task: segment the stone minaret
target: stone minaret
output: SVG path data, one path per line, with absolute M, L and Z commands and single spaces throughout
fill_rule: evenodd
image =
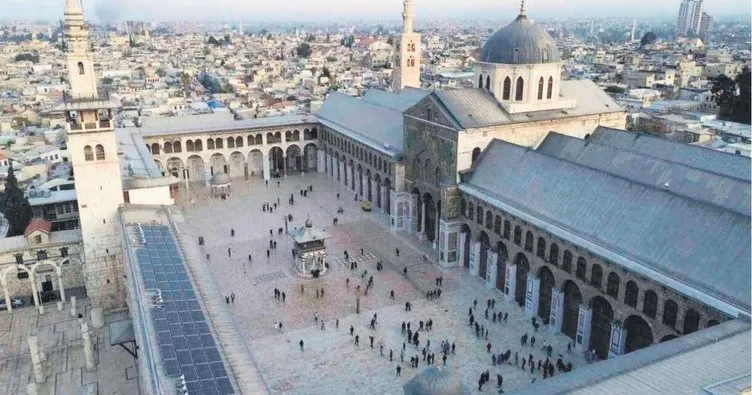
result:
M 108 94 L 98 89 L 91 46 L 80 0 L 65 0 L 65 35 L 67 43 L 67 53 L 68 77 L 71 88 L 65 94 L 62 109 L 68 122 L 67 135 L 67 145 L 73 168 L 84 251 L 82 259 L 87 293 L 94 307 L 106 310 L 124 307 L 124 290 L 118 209 L 124 202 L 121 175 L 121 168 L 113 122 L 113 110 L 119 107 L 118 103 L 111 101 Z
M 406 86 L 420 88 L 420 73 L 421 43 L 420 45 L 421 35 L 413 32 L 414 12 L 412 0 L 404 0 L 403 23 L 403 31 L 400 35 L 397 44 L 396 53 L 392 78 L 392 89 L 397 92 Z

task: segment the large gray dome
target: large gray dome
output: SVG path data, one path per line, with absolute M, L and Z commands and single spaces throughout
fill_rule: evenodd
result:
M 560 61 L 558 50 L 554 41 L 547 33 L 535 25 L 522 13 L 515 20 L 492 35 L 482 48 L 479 61 L 488 63 L 507 64 L 529 64 L 552 63 Z
M 429 366 L 415 376 L 403 386 L 404 394 L 407 395 L 470 395 L 469 388 L 463 384 L 459 376 L 452 370 L 443 367 Z

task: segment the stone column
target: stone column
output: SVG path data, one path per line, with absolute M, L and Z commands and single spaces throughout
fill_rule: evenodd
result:
M 615 321 L 612 323 L 611 332 L 609 346 L 608 357 L 609 359 L 614 358 L 624 353 L 626 339 L 627 333 L 627 329 L 622 327 L 620 322 Z
M 591 329 L 592 309 L 585 304 L 580 304 L 579 309 L 577 329 L 576 339 L 575 343 L 578 350 L 583 351 L 589 351 L 589 345 Z
M 321 173 L 322 172 L 326 172 L 326 155 L 325 151 L 317 150 L 317 172 Z
M 561 332 L 561 328 L 562 324 L 564 307 L 563 303 L 564 299 L 564 294 L 562 290 L 557 288 L 552 288 L 551 303 L 550 315 L 549 320 L 549 327 L 553 333 L 557 333 Z
M 345 172 L 344 183 L 345 186 L 349 185 L 348 182 L 348 181 L 352 182 L 352 180 L 350 180 L 350 166 L 346 164 L 345 163 L 344 168 Z
M 338 160 L 337 163 L 337 179 L 338 181 L 342 181 L 343 180 L 342 176 L 343 164 L 342 162 Z
M 459 249 L 458 247 L 459 253 L 459 265 L 463 267 L 464 267 L 465 258 L 465 254 L 470 253 L 467 251 L 465 251 L 465 241 L 468 237 L 468 233 L 466 232 L 462 232 L 460 233 L 459 234 Z
M 540 284 L 540 280 L 536 274 L 532 273 L 528 273 L 527 278 L 527 282 L 525 304 L 525 311 L 527 316 L 532 317 L 536 316 L 538 313 L 539 300 Z
M 515 296 L 516 288 L 516 274 L 517 268 L 516 264 L 507 264 L 506 267 L 505 279 L 504 292 L 507 296 L 513 300 Z
M 386 214 L 388 212 L 387 205 L 387 201 L 386 197 L 387 193 L 389 193 L 388 189 L 384 186 L 383 185 L 380 187 L 381 207 L 382 213 Z
M 376 203 L 377 197 L 373 196 L 377 191 L 373 177 L 372 179 L 368 180 L 370 191 L 371 189 L 371 194 L 370 198 L 371 200 L 372 206 L 375 210 L 376 206 Z M 379 209 L 383 212 L 386 212 L 383 208 L 383 200 L 382 203 L 382 207 Z
M 29 278 L 31 282 L 33 297 L 34 304 L 39 310 L 41 315 L 42 313 L 43 315 L 43 308 L 39 300 L 39 296 L 37 290 L 36 281 L 36 277 L 34 273 L 35 272 L 31 272 Z
M 76 302 L 76 297 L 74 296 L 73 295 L 70 299 L 71 304 L 71 308 L 70 312 L 72 317 L 77 317 Z
M 497 266 L 498 256 L 498 252 L 489 251 L 487 260 L 486 281 L 486 289 L 495 289 L 495 283 L 497 276 L 498 264 Z
M 284 177 L 287 177 L 288 173 L 288 166 L 287 162 L 288 158 L 286 153 L 284 154 L 283 155 L 283 173 Z
M 92 371 L 94 368 L 94 364 L 93 349 L 90 332 L 89 331 L 88 325 L 82 318 L 81 323 L 82 338 L 84 345 L 85 363 L 85 367 L 87 371 Z
M 426 211 L 425 207 L 426 205 L 424 201 L 420 201 L 420 198 L 419 198 L 421 210 L 421 224 L 419 236 L 420 240 L 425 240 L 426 236 L 426 228 L 425 230 L 426 222 Z
M 66 300 L 65 292 L 61 269 L 57 268 L 56 271 L 58 278 L 58 283 L 61 301 L 65 302 Z
M 262 154 L 262 162 L 263 176 L 264 180 L 270 180 L 270 168 L 269 159 L 268 155 L 264 154 Z
M 434 211 L 436 212 L 435 217 L 434 228 L 435 226 L 434 233 L 434 237 L 433 248 L 437 250 L 439 238 L 440 224 L 440 214 L 438 208 Z
M 46 376 L 44 372 L 44 368 L 41 357 L 40 352 L 38 340 L 37 336 L 28 336 L 27 341 L 28 345 L 32 362 L 32 367 L 34 378 L 36 383 L 44 383 L 46 380 Z
M 471 246 L 469 268 L 471 275 L 475 276 L 479 276 L 479 254 L 481 246 L 479 241 L 469 243 Z
M 12 312 L 12 302 L 5 278 L 4 277 L 0 277 L 0 285 L 2 285 L 4 292 L 4 298 L 8 312 Z

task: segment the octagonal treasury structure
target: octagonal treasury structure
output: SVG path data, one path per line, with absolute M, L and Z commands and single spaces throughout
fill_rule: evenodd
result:
M 307 278 L 318 278 L 327 271 L 328 267 L 325 240 L 329 238 L 328 233 L 320 229 L 314 228 L 312 222 L 309 217 L 305 223 L 304 227 L 295 227 L 287 233 L 294 239 L 294 245 L 293 249 L 294 253 L 294 268 L 297 275 Z

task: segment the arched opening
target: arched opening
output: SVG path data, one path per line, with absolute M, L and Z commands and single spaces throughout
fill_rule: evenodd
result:
M 486 83 L 485 88 L 486 90 L 490 90 L 490 76 L 487 76 L 486 79 Z
M 227 147 L 231 149 L 235 148 L 235 139 L 232 137 L 228 137 L 227 140 Z
M 365 197 L 369 202 L 373 202 L 372 195 L 372 182 L 373 182 L 371 173 L 370 169 L 366 169 L 366 189 L 367 193 Z
M 639 291 L 637 284 L 633 281 L 629 280 L 626 284 L 625 289 L 625 294 L 624 303 L 631 307 L 636 308 Z
M 481 225 L 483 225 L 483 217 L 484 219 L 483 213 L 483 209 L 479 206 L 477 206 L 476 217 L 476 222 Z
M 552 264 L 556 266 L 558 266 L 558 257 L 559 251 L 558 246 L 556 243 L 552 243 L 550 247 L 549 257 L 548 261 Z
M 224 143 L 222 138 L 217 138 L 215 141 L 215 145 L 216 149 L 223 149 L 224 147 Z
M 151 146 L 151 153 L 154 155 L 159 155 L 160 153 L 160 145 L 157 143 L 153 143 Z
M 474 165 L 476 160 L 479 155 L 481 151 L 482 150 L 478 147 L 477 147 L 473 149 L 471 159 L 471 165 Z
M 498 241 L 497 246 L 497 250 L 498 256 L 497 265 L 496 288 L 503 291 L 505 286 L 506 272 L 506 264 L 508 260 L 508 252 L 506 247 L 504 243 Z
M 577 261 L 576 272 L 576 278 L 577 278 L 584 281 L 586 280 L 586 276 L 587 266 L 585 259 L 583 257 L 579 257 Z
M 191 155 L 187 160 L 188 172 L 188 176 L 191 181 L 199 181 L 204 179 L 205 175 L 205 171 L 204 160 L 200 156 L 196 155 Z
M 202 140 L 199 139 L 194 141 L 194 149 L 196 152 L 200 152 L 203 150 L 202 145 Z
M 93 150 L 91 146 L 87 145 L 84 148 L 84 153 L 85 161 L 93 161 L 94 159 Z
M 374 178 L 376 189 L 376 197 L 375 195 L 376 202 L 376 206 L 380 208 L 382 207 L 382 199 L 381 194 L 382 196 L 382 190 L 381 179 L 379 174 L 376 174 Z
M 171 157 L 166 163 L 166 168 L 169 173 L 176 178 L 181 179 L 181 175 L 184 167 L 181 159 L 176 157 Z
M 101 144 L 97 144 L 95 147 L 95 152 L 96 160 L 105 160 L 105 153 L 104 148 Z
M 363 169 L 361 165 L 359 163 L 357 166 L 357 187 L 356 187 L 358 195 L 362 197 L 363 195 L 364 187 L 363 183 L 364 179 Z
M 692 309 L 688 309 L 685 314 L 683 329 L 683 334 L 687 334 L 692 333 L 698 330 L 699 326 L 700 316 L 696 310 Z
M 503 91 L 502 100 L 510 100 L 511 88 L 511 81 L 510 77 L 506 77 L 503 84 Z
M 547 95 L 547 99 L 551 99 L 552 98 L 553 90 L 553 77 L 549 77 L 548 82 Z
M 263 177 L 263 153 L 258 149 L 253 149 L 248 155 L 248 169 L 251 176 L 256 176 Z
M 657 304 L 658 300 L 657 295 L 653 290 L 647 290 L 644 295 L 643 308 L 643 313 L 647 316 L 651 318 L 656 318 L 657 310 Z
M 236 148 L 241 148 L 244 146 L 244 142 L 242 137 L 239 136 L 235 138 L 235 144 Z
M 526 234 L 525 241 L 525 245 L 524 247 L 525 251 L 531 252 L 533 251 L 534 237 L 531 231 L 527 231 Z
M 255 137 L 255 144 L 258 145 L 263 145 L 263 135 L 261 134 L 257 134 Z
M 577 333 L 577 327 L 579 316 L 579 307 L 582 302 L 582 294 L 577 285 L 572 280 L 567 280 L 564 284 L 563 288 L 564 296 L 564 307 L 562 323 L 562 332 L 569 337 L 574 340 Z
M 546 246 L 546 242 L 544 238 L 539 236 L 536 249 L 536 255 L 540 258 L 545 259 Z
M 287 174 L 296 174 L 301 172 L 302 158 L 302 153 L 300 147 L 296 145 L 291 145 L 287 147 L 286 152 L 287 153 L 286 158 L 287 164 L 286 168 Z
M 486 278 L 487 270 L 488 251 L 490 247 L 490 241 L 486 232 L 485 231 L 481 231 L 479 239 L 480 244 L 479 259 L 479 276 L 484 279 Z
M 517 266 L 516 273 L 515 300 L 520 307 L 524 306 L 527 288 L 527 276 L 530 270 L 530 266 L 527 258 L 524 253 L 518 253 L 515 258 L 515 265 Z
M 518 77 L 515 88 L 516 88 L 515 97 L 515 101 L 521 101 L 523 100 L 524 86 L 524 81 L 522 77 Z
M 612 272 L 608 275 L 608 279 L 606 293 L 615 299 L 618 299 L 619 288 L 620 284 L 620 277 L 614 272 Z
M 186 151 L 189 152 L 193 152 L 194 150 L 194 144 L 192 140 L 187 140 L 186 143 Z
M 660 343 L 661 343 L 672 340 L 677 338 L 678 336 L 671 334 L 665 336 L 660 339 Z
M 494 219 L 493 232 L 497 234 L 497 235 L 501 235 L 501 217 L 498 215 L 496 215 Z
M 389 178 L 385 178 L 384 182 L 385 196 L 385 203 L 386 205 L 385 210 L 387 214 L 391 214 L 391 182 Z
M 164 149 L 163 147 L 164 153 L 170 154 L 168 153 L 173 153 L 172 144 L 173 143 L 167 142 L 164 143 Z
M 652 345 L 653 341 L 652 331 L 646 321 L 641 317 L 637 315 L 631 315 L 624 321 L 624 327 L 627 331 L 625 345 L 625 353 L 629 353 Z
M 269 163 L 269 168 L 271 172 L 274 177 L 280 177 L 283 170 L 284 164 L 284 153 L 280 147 L 272 147 L 269 151 L 268 157 Z
M 182 151 L 182 146 L 180 141 L 177 141 L 173 143 L 173 152 L 176 153 L 181 153 Z
M 436 206 L 430 193 L 426 193 L 423 197 L 425 208 L 425 216 L 426 214 L 425 223 L 425 234 L 427 239 L 432 243 L 436 238 L 435 231 L 436 233 Z
M 240 151 L 235 151 L 230 154 L 229 170 L 228 174 L 232 177 L 238 177 L 250 175 L 250 173 L 246 174 L 248 170 L 246 165 L 245 156 Z
M 313 143 L 309 143 L 304 146 L 303 151 L 302 159 L 301 170 L 307 172 L 314 172 L 318 171 L 318 147 Z
M 229 168 L 228 168 L 226 159 L 223 154 L 219 153 L 214 153 L 210 158 L 210 173 L 212 176 L 216 174 L 223 173 L 229 173 Z
M 538 275 L 540 281 L 538 311 L 538 316 L 542 319 L 544 324 L 548 324 L 550 316 L 551 302 L 552 290 L 555 285 L 555 278 L 553 272 L 546 266 L 542 266 L 539 270 Z
M 662 318 L 662 323 L 672 328 L 674 328 L 676 324 L 678 311 L 678 307 L 677 303 L 670 299 L 669 299 L 664 302 L 663 320 Z
M 503 233 L 502 237 L 508 240 L 510 239 L 511 227 L 511 223 L 507 220 L 505 220 L 504 223 L 503 229 Z
M 518 246 L 521 245 L 521 230 L 520 226 L 515 226 L 514 233 L 513 243 Z
M 544 81 L 543 77 L 540 77 L 538 85 L 538 93 L 537 98 L 538 100 L 542 100 L 543 99 L 544 89 Z
M 483 75 L 481 75 L 483 74 L 479 75 L 478 83 L 477 87 L 482 89 L 483 87 Z
M 471 238 L 472 234 L 470 229 L 467 224 L 462 224 L 461 228 L 461 232 L 464 236 L 464 242 L 462 247 L 464 252 L 463 261 L 463 266 L 468 269 L 470 265 L 470 254 Z
M 565 251 L 563 255 L 562 270 L 563 270 L 568 273 L 571 273 L 572 261 L 573 257 L 570 251 L 566 250 Z
M 485 214 L 485 226 L 489 231 L 493 229 L 493 215 L 491 211 L 492 210 L 487 210 Z
M 595 350 L 596 355 L 603 359 L 607 358 L 614 314 L 613 309 L 608 301 L 604 298 L 600 296 L 596 296 L 591 300 L 592 314 L 590 348 Z
M 214 139 L 210 138 L 207 141 L 207 149 L 211 150 L 215 149 L 215 144 Z
M 83 75 L 85 74 L 85 70 L 83 62 L 79 62 L 77 63 L 78 73 L 79 75 Z
M 601 266 L 597 264 L 593 264 L 591 268 L 591 273 L 590 284 L 595 288 L 600 290 L 602 283 L 603 272 L 602 271 Z

